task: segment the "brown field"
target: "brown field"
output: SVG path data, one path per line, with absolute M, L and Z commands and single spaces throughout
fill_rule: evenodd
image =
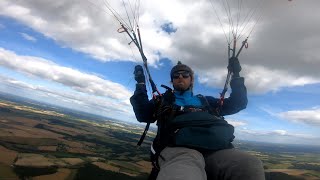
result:
M 135 145 L 135 143 L 129 142 L 113 137 L 113 133 L 108 131 L 109 128 L 114 127 L 118 130 L 119 126 L 112 124 L 105 125 L 96 122 L 90 123 L 89 121 L 81 120 L 65 119 L 65 115 L 51 111 L 44 111 L 37 109 L 3 101 L 0 100 L 0 109 L 3 107 L 11 109 L 11 112 L 5 111 L 0 111 L 0 175 L 0 179 L 19 179 L 13 170 L 13 167 L 29 167 L 34 168 L 53 167 L 57 167 L 57 171 L 53 174 L 33 176 L 32 179 L 40 180 L 55 179 L 67 179 L 72 180 L 77 172 L 77 169 L 86 163 L 91 163 L 102 169 L 121 173 L 132 176 L 137 176 L 145 172 L 151 168 L 150 164 L 144 162 L 138 157 L 133 157 L 140 160 L 140 163 L 126 162 L 131 154 L 127 152 L 122 152 L 123 157 L 118 155 L 114 156 L 113 148 L 108 146 L 119 146 L 131 144 Z M 108 157 L 117 158 L 120 160 L 109 161 Z M 121 163 L 120 159 L 125 160 Z
M 3 180 L 19 180 L 18 176 L 14 173 L 11 167 L 12 166 L 5 165 L 0 163 L 0 179 Z
M 22 153 L 18 154 L 16 162 L 13 164 L 18 166 L 33 167 L 47 167 L 55 165 L 52 159 L 42 156 L 44 155 L 36 154 L 25 153 Z
M 18 153 L 15 151 L 10 150 L 2 146 L 0 146 L 0 163 L 6 165 L 10 166 L 11 165 L 12 165 L 14 161 L 17 156 Z
M 85 161 L 79 158 L 61 158 L 61 160 L 70 165 L 73 166 L 79 165 L 84 163 Z
M 60 180 L 69 179 L 67 178 L 71 175 L 72 171 L 71 169 L 64 168 L 60 168 L 59 167 L 58 172 L 57 172 L 53 174 L 48 175 L 36 176 L 31 179 L 36 180 Z
M 120 172 L 120 167 L 113 166 L 109 164 L 101 162 L 93 162 L 93 164 L 99 167 L 99 168 L 115 172 Z
M 11 180 L 19 179 L 17 175 L 13 172 L 11 165 L 12 165 L 18 153 L 15 151 L 10 150 L 2 146 L 0 146 L 0 179 L 13 179 Z

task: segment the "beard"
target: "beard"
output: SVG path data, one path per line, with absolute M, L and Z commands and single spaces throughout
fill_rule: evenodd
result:
M 173 86 L 176 91 L 185 91 L 189 90 L 192 86 L 192 84 L 189 86 L 188 87 L 185 83 L 181 82 L 182 83 L 178 83 L 174 85 Z

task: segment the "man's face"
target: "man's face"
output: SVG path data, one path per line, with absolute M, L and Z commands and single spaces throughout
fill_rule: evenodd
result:
M 173 79 L 172 81 L 174 89 L 180 91 L 184 91 L 188 89 L 192 83 L 192 81 L 191 74 L 189 72 L 185 71 L 178 71 L 173 74 Z

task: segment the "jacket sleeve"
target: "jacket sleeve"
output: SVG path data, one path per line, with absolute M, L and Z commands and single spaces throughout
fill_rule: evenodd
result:
M 247 90 L 244 84 L 244 78 L 242 77 L 236 77 L 231 80 L 230 84 L 232 91 L 229 97 L 224 99 L 223 105 L 220 111 L 220 115 L 224 116 L 225 115 L 229 115 L 234 114 L 246 108 L 248 102 L 247 95 Z M 210 106 L 214 109 L 220 108 L 219 107 L 219 99 L 210 96 L 206 96 Z
M 155 119 L 153 115 L 154 113 L 154 105 L 153 100 L 149 100 L 148 97 L 146 88 L 145 84 L 136 84 L 136 89 L 133 95 L 130 99 L 131 104 L 133 107 L 134 112 L 137 120 L 140 122 L 148 122 L 152 123 L 155 122 Z

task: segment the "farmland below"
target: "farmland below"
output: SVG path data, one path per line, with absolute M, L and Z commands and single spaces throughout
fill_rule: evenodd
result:
M 137 148 L 136 144 L 138 141 L 143 130 L 142 126 L 95 116 L 90 117 L 90 115 L 83 116 L 51 108 L 30 102 L 23 103 L 6 99 L 0 99 L 0 180 L 7 179 L 23 179 L 48 180 L 65 179 L 69 180 L 76 179 L 116 179 L 132 180 L 146 179 L 151 169 L 151 165 L 149 161 L 149 147 L 155 134 L 154 130 L 149 131 L 147 136 L 142 146 Z M 250 142 L 236 141 L 235 146 L 258 157 L 263 161 L 267 179 L 280 180 L 300 179 L 313 180 L 320 179 L 320 156 L 319 147 L 290 146 Z

